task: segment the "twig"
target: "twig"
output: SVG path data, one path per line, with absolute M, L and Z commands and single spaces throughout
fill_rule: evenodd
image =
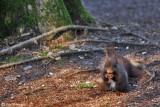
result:
M 123 36 L 127 35 L 140 38 L 149 42 L 153 43 L 152 40 L 149 39 L 144 36 L 134 33 L 131 32 L 127 33 L 123 33 L 119 35 Z
M 106 31 L 108 30 L 104 28 L 100 28 L 85 26 L 71 25 L 69 26 L 65 26 L 55 29 L 43 34 L 36 37 L 30 39 L 23 42 L 20 42 L 20 43 L 10 47 L 6 49 L 1 50 L 0 52 L 0 56 L 4 55 L 5 54 L 9 54 L 13 52 L 15 50 L 25 46 L 32 43 L 38 43 L 36 42 L 42 38 L 46 37 L 52 34 L 56 34 L 62 32 L 64 32 L 69 30 L 73 30 L 80 29 L 78 30 L 84 29 L 93 30 Z
M 87 39 L 81 39 L 83 40 L 78 40 L 70 42 L 65 43 L 64 45 L 67 44 L 79 43 L 84 42 L 90 42 L 103 43 L 111 43 L 120 44 L 129 45 L 142 46 L 157 46 L 154 44 L 141 43 L 137 43 L 123 42 L 113 41 L 101 40 Z
M 152 73 L 147 69 L 145 69 L 145 72 L 150 76 L 152 76 L 144 83 L 142 84 L 144 85 L 148 83 L 154 78 L 155 78 L 155 71 L 153 69 Z
M 29 62 L 41 60 L 48 57 L 43 56 L 41 57 L 38 57 L 26 60 L 18 62 L 8 63 L 10 64 L 5 64 L 0 66 L 0 69 L 5 68 L 12 66 L 14 66 L 22 64 Z
M 90 72 L 97 71 L 99 70 L 95 68 L 95 69 L 84 70 L 76 71 L 67 75 L 66 77 L 65 75 L 65 78 L 69 77 L 78 73 L 85 72 Z
M 41 60 L 47 58 L 54 58 L 60 56 L 66 56 L 71 55 L 84 53 L 97 52 L 104 52 L 104 50 L 102 49 L 94 49 L 92 50 L 75 51 L 70 51 L 62 53 L 53 53 L 52 55 L 48 56 L 46 56 L 38 57 L 26 60 L 18 62 L 8 63 L 10 64 L 5 64 L 0 66 L 0 69 L 9 67 L 18 65 L 23 64 L 29 62 Z
M 45 87 L 41 86 L 39 87 L 38 87 L 34 89 L 27 91 L 24 92 L 19 94 L 20 95 L 31 95 L 31 94 L 36 92 L 39 91 L 44 90 L 49 88 L 50 87 Z

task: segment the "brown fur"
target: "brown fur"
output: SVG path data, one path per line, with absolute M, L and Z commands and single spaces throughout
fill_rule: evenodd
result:
M 129 77 L 141 77 L 142 72 L 141 71 L 140 69 L 130 63 L 130 61 L 122 56 L 118 56 L 118 61 L 122 63 L 122 64 L 126 70 L 128 74 Z

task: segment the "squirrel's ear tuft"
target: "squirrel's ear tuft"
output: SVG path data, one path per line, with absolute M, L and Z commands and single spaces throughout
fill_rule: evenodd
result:
M 106 60 L 109 56 L 109 50 L 110 49 L 106 48 Z
M 115 47 L 113 46 L 112 45 L 113 57 L 116 57 L 115 52 Z

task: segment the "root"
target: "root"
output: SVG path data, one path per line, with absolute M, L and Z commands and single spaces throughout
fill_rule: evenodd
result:
M 65 43 L 64 45 L 69 44 L 80 43 L 85 42 L 89 42 L 102 43 L 111 43 L 120 44 L 129 45 L 142 46 L 155 46 L 155 44 L 141 43 L 136 43 L 124 42 L 120 42 L 111 40 L 111 41 L 104 40 L 100 40 L 88 39 L 81 39 L 83 40 L 78 40 L 70 42 Z
M 62 53 L 53 53 L 52 55 L 48 56 L 46 56 L 38 57 L 26 60 L 18 62 L 15 62 L 7 64 L 1 65 L 0 68 L 1 69 L 9 67 L 18 65 L 30 62 L 41 60 L 47 58 L 52 58 L 53 59 L 59 56 L 62 56 L 60 57 L 64 56 L 68 56 L 78 54 L 88 53 L 95 52 L 104 52 L 104 50 L 102 49 L 92 49 L 94 50 L 90 50 L 76 51 L 70 51 Z
M 82 30 L 87 29 L 88 30 L 99 31 L 97 30 L 102 31 L 107 31 L 107 29 L 103 28 L 92 27 L 86 26 L 80 26 L 76 25 L 70 26 L 72 25 L 68 26 L 65 26 L 55 29 L 43 34 L 36 37 L 30 39 L 23 42 L 20 42 L 20 43 L 10 47 L 6 49 L 1 50 L 0 52 L 0 56 L 4 55 L 5 54 L 12 54 L 10 53 L 14 52 L 14 50 L 21 48 L 29 44 L 34 43 L 38 44 L 38 42 L 36 42 L 42 38 L 49 36 L 52 34 L 56 34 L 61 32 L 65 32 L 71 30 L 78 30 L 76 29 Z
M 140 38 L 149 42 L 153 43 L 154 42 L 150 39 L 146 38 L 147 37 L 134 33 L 131 32 L 127 33 L 123 33 L 119 35 L 123 36 L 127 35 Z

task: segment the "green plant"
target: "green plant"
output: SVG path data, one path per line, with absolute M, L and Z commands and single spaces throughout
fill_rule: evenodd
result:
M 85 83 L 80 83 L 75 87 L 80 88 L 94 88 L 94 85 Z
M 47 56 L 48 52 L 42 52 L 37 55 L 39 56 Z
M 60 46 L 56 46 L 55 49 L 64 49 L 66 47 Z

